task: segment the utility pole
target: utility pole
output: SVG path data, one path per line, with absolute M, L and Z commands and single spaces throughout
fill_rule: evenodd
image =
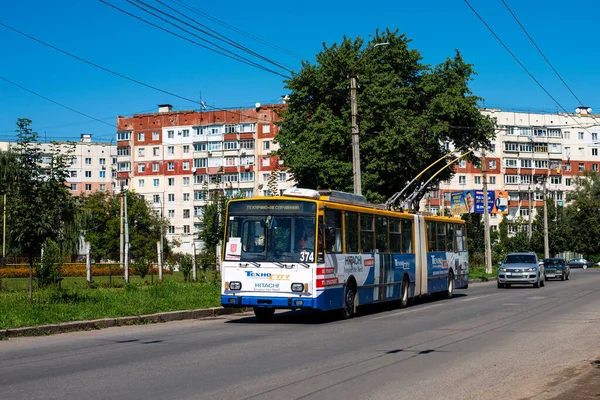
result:
M 127 199 L 125 191 L 124 206 L 124 233 L 125 237 L 124 250 L 124 278 L 126 283 L 129 283 L 129 226 L 128 222 Z
M 160 240 L 159 263 L 159 282 L 162 283 L 163 281 L 163 271 L 164 241 L 163 236 L 164 238 L 164 222 L 163 224 L 164 216 L 164 190 L 162 194 L 161 204 L 160 235 Z
M 484 225 L 485 253 L 485 267 L 487 275 L 492 273 L 491 246 L 490 230 L 489 219 L 488 192 L 487 181 L 487 162 L 486 158 L 485 149 L 482 149 L 482 164 L 483 186 Z
M 546 176 L 544 180 L 543 188 L 544 198 L 544 255 L 545 259 L 550 257 L 549 252 L 549 247 L 548 224 L 548 217 L 547 212 L 548 214 L 547 199 L 547 182 L 548 176 Z
M 120 266 L 123 267 L 124 265 L 124 187 L 122 183 L 121 182 L 120 201 L 120 252 L 119 250 L 120 256 Z
M 6 267 L 6 215 L 7 197 L 6 193 L 4 193 L 3 198 L 3 233 L 2 254 L 2 264 L 1 262 L 2 267 Z
M 534 155 L 534 147 L 533 136 L 530 137 L 531 145 L 531 154 L 532 152 L 531 159 L 531 181 L 528 187 L 529 190 L 528 195 L 528 239 L 531 240 L 532 234 L 532 194 L 531 187 L 534 183 L 535 164 Z
M 351 104 L 351 122 L 352 144 L 353 175 L 354 189 L 354 194 L 362 195 L 361 178 L 360 153 L 359 144 L 359 128 L 357 122 L 357 76 L 354 70 L 350 72 L 350 86 L 351 94 L 350 98 Z

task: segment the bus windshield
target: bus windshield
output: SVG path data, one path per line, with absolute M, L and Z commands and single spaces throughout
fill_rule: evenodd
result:
M 253 262 L 265 261 L 274 262 L 314 262 L 316 249 L 316 206 L 315 203 L 280 201 L 243 202 L 247 209 L 252 205 L 252 212 L 248 212 L 243 215 L 235 215 L 235 208 L 231 206 L 226 231 L 227 241 L 225 259 Z M 299 204 L 301 208 L 298 213 L 291 213 L 288 207 Z M 262 203 L 265 207 L 260 207 Z

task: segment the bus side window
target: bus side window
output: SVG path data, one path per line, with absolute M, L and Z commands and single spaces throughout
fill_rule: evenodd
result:
M 372 253 L 374 249 L 374 219 L 373 215 L 364 214 L 360 214 L 360 234 L 361 248 L 360 252 L 365 253 Z
M 449 223 L 446 226 L 447 231 L 446 242 L 447 251 L 452 252 L 454 252 L 454 224 Z
M 345 234 L 345 239 L 346 253 L 358 253 L 359 249 L 358 242 L 358 214 L 351 212 L 345 212 L 344 218 Z
M 413 254 L 413 246 L 412 242 L 413 228 L 413 221 L 409 219 L 402 219 L 402 254 Z
M 401 253 L 401 238 L 400 219 L 394 218 L 389 218 L 389 245 L 391 253 Z
M 461 252 L 466 250 L 465 246 L 465 242 L 463 239 L 463 232 L 464 226 L 460 225 L 456 225 L 455 229 L 456 245 L 456 250 L 457 252 Z
M 426 222 L 426 226 L 428 245 L 427 251 L 432 252 L 436 251 L 436 226 L 435 222 L 434 222 L 428 221 L 430 222 Z
M 385 216 L 381 216 L 377 215 L 376 218 L 376 232 L 375 230 L 376 238 L 376 247 L 379 253 L 387 253 L 388 249 L 388 234 L 387 219 Z
M 342 212 L 338 210 L 325 210 L 325 249 L 327 253 L 342 253 Z
M 438 252 L 445 252 L 446 250 L 446 224 L 442 222 L 438 222 L 437 224 L 436 222 L 437 228 L 437 247 L 436 247 Z

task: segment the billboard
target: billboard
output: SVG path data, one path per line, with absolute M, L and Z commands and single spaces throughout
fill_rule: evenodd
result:
M 468 213 L 484 213 L 484 200 L 483 191 L 475 190 L 468 190 L 464 191 L 451 193 L 451 213 L 454 215 L 458 215 Z M 489 214 L 508 214 L 508 192 L 497 190 L 489 190 L 487 202 L 488 210 Z

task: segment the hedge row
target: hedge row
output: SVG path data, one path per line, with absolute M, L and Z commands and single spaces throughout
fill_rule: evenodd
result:
M 86 266 L 79 264 L 62 265 L 61 271 L 62 277 L 86 277 Z M 0 278 L 25 278 L 29 277 L 29 267 L 21 267 L 19 268 L 0 268 Z M 95 267 L 97 266 L 92 265 L 92 271 L 91 269 L 92 276 L 110 276 L 110 268 L 104 265 Z M 114 276 L 123 275 L 123 269 L 116 265 L 112 267 L 112 275 Z M 135 274 L 135 270 L 130 266 L 130 274 Z M 158 268 L 154 267 L 154 273 L 158 275 Z M 36 275 L 35 267 L 32 274 Z M 163 273 L 168 273 L 168 270 L 163 270 Z M 149 274 L 153 272 L 149 270 Z

